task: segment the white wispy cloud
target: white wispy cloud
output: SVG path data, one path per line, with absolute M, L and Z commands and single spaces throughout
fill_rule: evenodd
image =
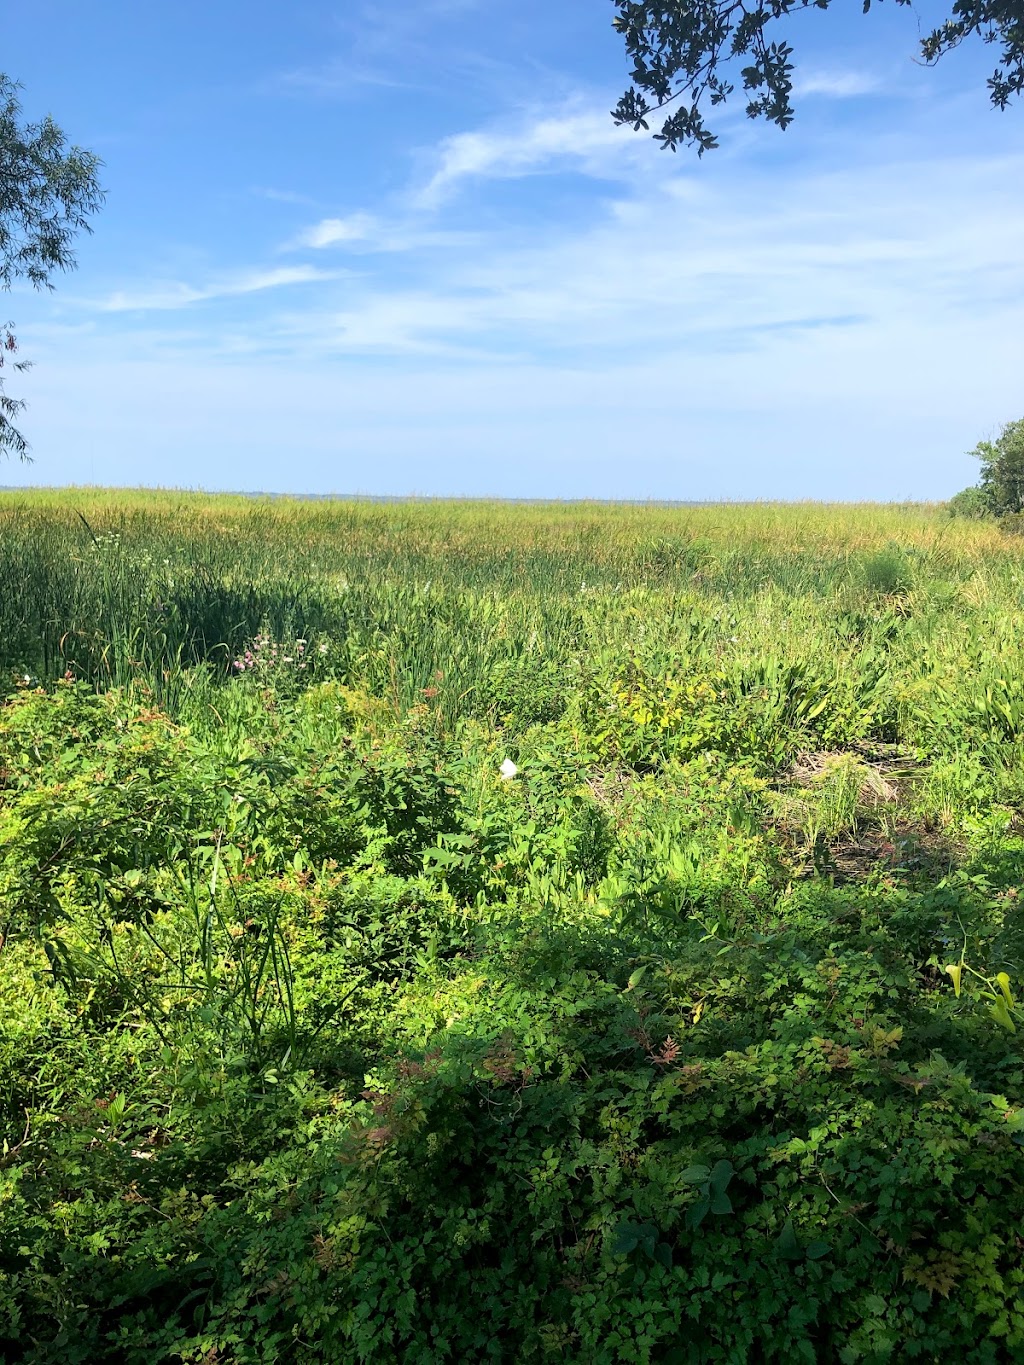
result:
M 356 213 L 345 217 L 325 218 L 311 225 L 283 244 L 280 250 L 286 252 L 313 250 L 340 249 L 361 254 L 384 254 L 407 253 L 430 249 L 458 249 L 462 251 L 481 245 L 481 233 L 460 229 L 447 229 L 424 225 L 422 219 L 414 214 L 390 219 L 367 213 Z
M 573 109 L 570 105 L 564 112 L 551 116 L 521 119 L 515 126 L 461 132 L 445 139 L 437 151 L 434 170 L 415 198 L 421 207 L 435 207 L 464 181 L 488 178 L 514 178 L 568 168 L 578 168 L 599 178 L 612 173 L 613 166 L 624 158 L 632 161 L 649 153 L 649 146 L 640 143 L 627 129 L 614 126 L 606 111 Z
M 271 88 L 296 95 L 330 99 L 353 99 L 365 96 L 366 88 L 394 91 L 408 90 L 415 88 L 411 83 L 394 77 L 381 67 L 347 58 L 340 58 L 318 65 L 299 67 L 283 72 L 274 79 Z
M 316 200 L 310 195 L 290 190 L 271 187 L 255 186 L 249 191 L 254 195 L 274 202 L 307 207 L 316 207 Z
M 292 286 L 339 279 L 344 272 L 318 269 L 308 264 L 256 270 L 245 274 L 224 278 L 199 287 L 180 282 L 161 282 L 135 291 L 117 290 L 99 303 L 98 307 L 102 312 L 115 313 L 131 311 L 176 310 L 204 301 L 249 294 Z
M 811 69 L 800 74 L 793 84 L 795 96 L 820 96 L 838 99 L 852 98 L 878 92 L 882 87 L 883 82 L 877 73 L 861 70 L 849 70 Z
M 357 213 L 344 218 L 338 217 L 325 218 L 298 234 L 292 245 L 316 249 L 372 239 L 380 235 L 380 225 L 373 215 L 366 213 Z

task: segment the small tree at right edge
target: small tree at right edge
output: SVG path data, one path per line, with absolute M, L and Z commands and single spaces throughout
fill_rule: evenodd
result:
M 981 441 L 971 453 L 982 462 L 980 485 L 989 512 L 997 516 L 1005 516 L 1024 512 L 1024 418 L 1006 424 L 995 441 Z

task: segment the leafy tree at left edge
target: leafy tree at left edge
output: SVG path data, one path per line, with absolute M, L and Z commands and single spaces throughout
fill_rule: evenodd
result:
M 88 221 L 104 201 L 98 177 L 101 161 L 92 153 L 68 144 L 65 134 L 49 115 L 34 123 L 23 121 L 18 84 L 0 72 L 0 287 L 9 291 L 16 281 L 25 280 L 37 288 L 53 288 L 53 277 L 76 266 L 73 243 L 78 232 L 91 230 Z M 27 459 L 28 443 L 14 422 L 25 403 L 6 392 L 4 370 L 24 371 L 28 362 L 16 360 L 18 346 L 12 322 L 0 323 L 0 458 L 13 455 Z

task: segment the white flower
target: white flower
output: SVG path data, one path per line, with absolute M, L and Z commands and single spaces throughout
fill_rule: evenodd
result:
M 518 768 L 510 759 L 506 758 L 500 766 L 500 772 L 503 780 L 509 780 L 515 777 L 518 772 Z

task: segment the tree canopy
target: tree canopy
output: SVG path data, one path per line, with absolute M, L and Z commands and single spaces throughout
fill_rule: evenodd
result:
M 832 0 L 615 0 L 615 26 L 624 38 L 627 54 L 633 63 L 631 85 L 612 112 L 616 122 L 648 130 L 650 116 L 667 111 L 654 137 L 672 151 L 681 143 L 695 147 L 699 155 L 718 144 L 705 119 L 705 107 L 721 105 L 733 93 L 737 76 L 747 97 L 746 112 L 752 118 L 764 117 L 784 129 L 793 120 L 793 47 L 782 37 L 776 41 L 780 21 L 802 9 L 827 9 Z M 1024 89 L 1024 0 L 954 0 L 948 19 L 920 41 L 921 61 L 928 66 L 970 37 L 998 45 L 998 65 L 987 82 L 993 106 L 1002 109 Z M 896 4 L 911 5 L 913 0 L 896 0 Z M 872 0 L 862 0 L 865 14 Z
M 995 441 L 981 441 L 971 453 L 982 462 L 980 486 L 988 512 L 1001 516 L 1024 513 L 1024 418 L 1005 424 Z
M 103 195 L 98 178 L 100 163 L 95 155 L 68 143 L 65 135 L 49 116 L 36 123 L 23 123 L 17 83 L 0 72 L 0 287 L 8 291 L 17 280 L 24 280 L 37 288 L 53 288 L 53 276 L 75 267 L 73 240 L 79 231 L 89 230 L 88 218 L 101 206 Z M 0 455 L 26 456 L 28 445 L 13 420 L 25 404 L 4 392 L 4 376 L 0 373 Z M 26 363 L 12 360 L 18 349 L 12 323 L 0 324 L 0 370 L 6 362 L 16 369 L 26 369 Z

